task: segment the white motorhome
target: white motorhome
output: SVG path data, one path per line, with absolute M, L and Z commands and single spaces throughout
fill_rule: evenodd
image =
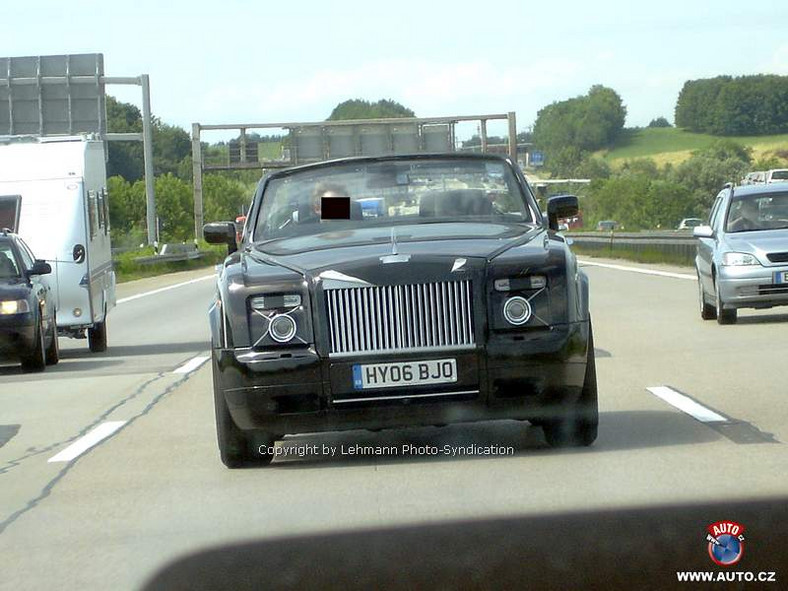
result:
M 115 278 L 111 254 L 104 142 L 91 136 L 72 137 L 0 137 L 0 224 L 8 225 L 24 239 L 38 258 L 45 259 L 52 267 L 52 278 L 56 281 L 57 323 L 59 335 L 88 339 L 90 350 L 96 352 L 105 351 L 107 344 L 107 314 L 115 305 Z

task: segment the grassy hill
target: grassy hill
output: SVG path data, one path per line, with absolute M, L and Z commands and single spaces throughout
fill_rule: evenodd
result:
M 637 129 L 625 129 L 612 149 L 597 153 L 613 166 L 624 161 L 639 158 L 653 158 L 660 166 L 667 163 L 676 164 L 690 157 L 692 151 L 705 147 L 721 138 L 712 135 L 692 133 L 676 128 L 641 128 Z M 753 148 L 753 160 L 778 155 L 788 162 L 788 134 L 771 136 L 742 136 L 725 138 Z

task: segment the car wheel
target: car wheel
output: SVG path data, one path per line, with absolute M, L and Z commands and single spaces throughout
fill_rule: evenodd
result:
M 56 319 L 56 315 L 54 315 L 52 322 L 52 332 L 50 345 L 46 350 L 46 365 L 56 365 L 59 361 L 59 346 Z
M 221 385 L 216 354 L 212 352 L 212 370 L 217 438 L 221 461 L 229 468 L 233 469 L 248 465 L 268 465 L 273 458 L 273 454 L 260 454 L 259 449 L 263 446 L 273 446 L 273 439 L 259 432 L 245 432 L 237 427 L 229 412 Z
M 579 398 L 573 407 L 566 412 L 563 416 L 542 422 L 542 427 L 548 444 L 552 447 L 568 447 L 589 446 L 596 440 L 598 432 L 598 395 L 593 336 L 590 324 L 586 371 L 583 386 Z
M 720 293 L 719 287 L 715 280 L 715 301 L 716 315 L 718 324 L 722 325 L 735 324 L 737 320 L 737 309 L 725 309 Z
M 44 371 L 46 364 L 44 341 L 44 334 L 41 319 L 39 315 L 35 337 L 35 343 L 33 351 L 27 356 L 22 357 L 21 363 L 24 371 L 29 372 L 39 372 Z
M 88 329 L 88 342 L 90 351 L 95 353 L 107 351 L 107 333 L 106 316 L 103 322 L 96 323 L 93 327 Z
M 712 320 L 717 317 L 716 308 L 713 306 L 707 303 L 705 291 L 701 282 L 700 276 L 698 276 L 699 299 L 700 309 L 700 315 L 703 320 Z

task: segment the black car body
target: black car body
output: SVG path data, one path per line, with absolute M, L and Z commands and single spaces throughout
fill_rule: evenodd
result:
M 232 224 L 206 224 L 205 235 L 209 242 L 228 242 L 231 253 L 219 270 L 216 297 L 210 311 L 217 429 L 222 460 L 230 467 L 255 459 L 263 462 L 271 460 L 271 442 L 285 434 L 363 428 L 371 429 L 509 418 L 541 423 L 552 445 L 589 445 L 596 437 L 598 419 L 595 370 L 588 300 L 588 282 L 563 238 L 556 233 L 557 220 L 577 213 L 577 198 L 565 195 L 550 201 L 544 217 L 521 171 L 509 160 L 495 156 L 447 154 L 348 159 L 298 167 L 268 175 L 259 184 L 238 251 Z M 331 187 L 337 200 L 319 199 L 307 188 Z
M 51 267 L 44 261 L 35 259 L 27 245 L 16 235 L 3 230 L 0 234 L 0 360 L 19 360 L 26 371 L 43 371 L 47 364 L 56 364 L 59 359 L 57 335 L 55 301 L 49 283 L 44 276 L 51 273 Z

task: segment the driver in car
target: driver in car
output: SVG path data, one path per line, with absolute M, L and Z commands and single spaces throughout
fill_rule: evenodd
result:
M 760 225 L 758 221 L 759 215 L 759 208 L 757 202 L 752 199 L 746 199 L 739 202 L 739 209 L 737 213 L 738 217 L 728 223 L 728 232 L 736 232 L 754 230 L 760 229 Z

